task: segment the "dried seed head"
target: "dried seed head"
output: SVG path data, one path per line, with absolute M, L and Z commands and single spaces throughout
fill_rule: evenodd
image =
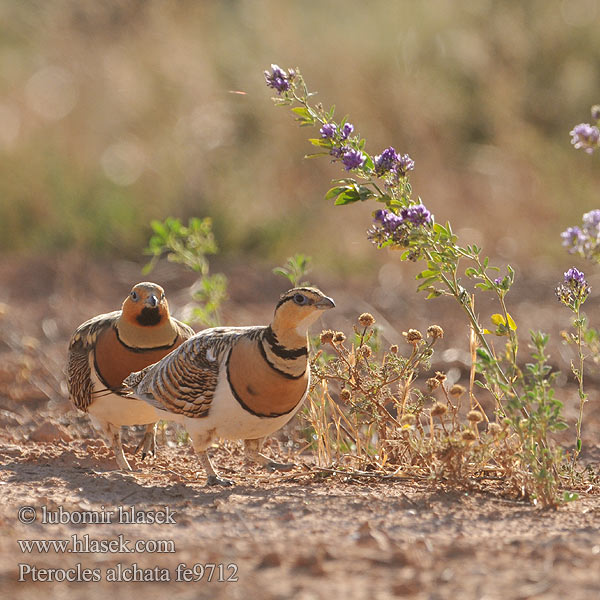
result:
M 469 443 L 475 441 L 477 438 L 476 434 L 472 431 L 470 430 L 466 430 L 461 433 L 461 436 L 462 440 Z
M 397 354 L 399 349 L 397 345 L 393 344 L 395 345 L 390 346 L 390 350 L 389 348 L 390 353 L 395 354 Z
M 341 390 L 340 395 L 341 400 L 346 401 L 350 400 L 351 396 L 351 394 L 350 390 L 346 389 L 342 389 L 344 390 Z
M 447 411 L 447 406 L 439 402 L 438 402 L 436 403 L 435 403 L 431 410 L 431 415 L 435 417 L 436 416 L 440 416 L 444 415 Z
M 458 397 L 465 393 L 466 389 L 462 386 L 458 384 L 454 384 L 450 389 L 449 392 L 451 396 Z
M 364 327 L 368 327 L 372 326 L 375 322 L 375 318 L 369 313 L 363 313 L 359 316 L 358 320 L 360 324 Z
M 337 333 L 336 331 L 333 337 L 333 342 L 336 343 L 343 343 L 346 339 L 346 335 L 342 332 L 338 331 Z
M 476 410 L 470 410 L 467 415 L 467 419 L 472 423 L 478 423 L 482 421 L 483 417 L 480 411 Z
M 443 338 L 443 333 L 444 335 L 443 329 L 438 325 L 432 325 L 428 327 L 427 331 L 427 335 L 428 337 L 432 337 L 434 340 L 439 338 Z
M 435 375 L 435 379 L 437 379 L 440 383 L 445 381 L 446 379 L 446 374 L 442 372 L 436 371 Z
M 440 381 L 438 379 L 434 378 L 430 378 L 426 380 L 426 383 L 430 391 L 432 391 L 436 389 L 440 385 Z
M 488 433 L 494 437 L 497 437 L 500 433 L 502 431 L 502 427 L 497 423 L 489 423 L 488 426 Z
M 408 332 L 403 332 L 403 336 L 406 338 L 406 342 L 409 343 L 415 344 L 423 339 L 422 334 L 417 330 L 413 329 L 409 329 Z
M 410 425 L 416 422 L 416 415 L 415 415 L 411 413 L 407 413 L 402 416 L 400 420 L 401 424 L 406 425 Z
M 364 357 L 364 358 L 368 358 L 372 355 L 372 351 L 370 347 L 368 346 L 362 346 L 359 350 L 360 355 Z
M 331 330 L 323 330 L 320 336 L 320 340 L 321 344 L 325 344 L 332 343 L 333 341 L 334 336 L 334 332 Z

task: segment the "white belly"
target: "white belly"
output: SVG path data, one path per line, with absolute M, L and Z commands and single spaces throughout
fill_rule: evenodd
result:
M 285 425 L 296 413 L 300 408 L 306 396 L 306 392 L 296 407 L 287 414 L 273 418 L 256 416 L 244 409 L 232 394 L 225 374 L 221 372 L 220 381 L 215 392 L 208 416 L 201 418 L 194 418 L 177 415 L 164 411 L 156 410 L 155 419 L 165 419 L 182 423 L 191 437 L 217 438 L 233 440 L 262 438 L 273 433 Z
M 141 425 L 153 423 L 158 420 L 155 409 L 144 401 L 132 398 L 123 397 L 113 393 L 102 391 L 106 389 L 104 385 L 98 378 L 92 364 L 91 375 L 93 384 L 93 388 L 96 393 L 88 409 L 89 414 L 101 420 L 112 424 L 116 426 L 126 426 Z

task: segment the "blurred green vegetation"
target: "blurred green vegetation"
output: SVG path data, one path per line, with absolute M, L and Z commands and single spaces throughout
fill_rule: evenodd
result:
M 547 264 L 564 259 L 558 233 L 580 220 L 581 213 L 599 206 L 600 169 L 596 158 L 571 149 L 568 132 L 574 124 L 589 120 L 588 107 L 600 101 L 600 3 L 596 0 L 514 0 L 354 1 L 304 2 L 251 0 L 82 2 L 78 0 L 0 2 L 0 249 L 5 253 L 57 252 L 72 248 L 89 254 L 139 257 L 150 235 L 150 220 L 211 216 L 218 244 L 226 255 L 246 254 L 278 264 L 297 251 L 309 253 L 320 267 L 356 272 L 383 259 L 365 239 L 373 205 L 335 208 L 322 197 L 339 170 L 326 162 L 302 160 L 310 146 L 287 112 L 273 107 L 261 72 L 274 62 L 283 67 L 299 66 L 308 83 L 327 106 L 335 102 L 338 115 L 348 114 L 373 155 L 390 144 L 415 159 L 414 189 L 441 222 L 451 219 L 463 242 L 483 245 L 486 253 L 521 264 Z

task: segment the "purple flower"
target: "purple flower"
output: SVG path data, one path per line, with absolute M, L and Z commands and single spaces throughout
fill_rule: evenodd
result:
M 326 123 L 321 127 L 320 132 L 322 138 L 330 139 L 335 137 L 337 130 L 337 126 L 332 123 Z
M 600 120 L 600 105 L 595 105 L 591 107 L 591 113 L 592 119 L 596 120 L 596 121 Z
M 572 137 L 571 142 L 576 149 L 583 149 L 588 153 L 592 153 L 595 148 L 597 148 L 600 140 L 600 130 L 595 126 L 585 123 L 577 125 L 571 130 L 570 134 Z
M 400 174 L 404 176 L 409 171 L 414 169 L 414 162 L 408 154 L 404 154 L 398 158 L 398 167 Z
M 290 86 L 289 75 L 276 64 L 271 64 L 271 72 L 267 71 L 264 71 L 265 78 L 267 86 L 273 88 L 280 94 L 283 92 L 288 90 Z
M 580 228 L 575 226 L 576 227 L 569 227 L 568 229 L 561 233 L 562 243 L 563 246 L 568 248 L 570 253 L 579 252 L 583 250 L 583 245 L 585 241 L 586 237 L 583 233 Z
M 559 300 L 574 311 L 578 310 L 580 306 L 586 299 L 589 294 L 591 289 L 586 280 L 584 273 L 573 267 L 564 273 L 564 282 L 558 286 L 555 291 Z
M 378 209 L 374 214 L 374 221 L 378 221 L 382 223 L 384 222 L 386 215 L 390 214 L 389 210 L 383 209 Z
M 375 156 L 374 161 L 375 171 L 377 175 L 384 175 L 387 173 L 391 173 L 397 177 L 402 176 L 402 177 L 406 176 L 407 171 L 414 169 L 414 162 L 409 155 L 399 155 L 392 146 L 382 151 L 381 155 Z
M 342 139 L 346 139 L 352 134 L 354 130 L 354 126 L 353 125 L 349 123 L 345 123 L 342 128 L 341 135 Z
M 330 151 L 330 155 L 331 155 L 335 158 L 342 158 L 343 155 L 351 150 L 352 149 L 348 146 L 343 145 L 345 146 L 333 146 Z
M 376 173 L 380 175 L 388 172 L 392 170 L 396 165 L 398 161 L 399 157 L 394 148 L 390 147 L 382 151 L 381 155 L 375 156 L 374 159 L 374 164 Z
M 600 224 L 600 209 L 596 209 L 584 214 L 582 218 L 583 224 L 584 229 L 587 231 L 591 229 L 597 229 Z
M 423 204 L 411 206 L 404 208 L 401 212 L 401 217 L 406 221 L 418 226 L 428 224 L 430 223 L 432 219 L 431 214 Z
M 585 274 L 574 267 L 571 267 L 568 271 L 564 273 L 564 282 L 567 284 L 574 284 L 578 286 L 585 283 Z
M 350 149 L 343 153 L 342 157 L 342 161 L 347 171 L 362 166 L 366 159 L 366 156 L 362 152 L 352 149 Z
M 393 213 L 386 209 L 381 209 L 376 211 L 374 215 L 374 219 L 375 223 L 380 223 L 386 233 L 393 234 L 396 229 L 402 225 L 403 219 L 399 216 Z
M 494 284 L 499 285 L 501 285 L 503 281 L 504 278 L 502 277 L 498 277 L 494 279 Z

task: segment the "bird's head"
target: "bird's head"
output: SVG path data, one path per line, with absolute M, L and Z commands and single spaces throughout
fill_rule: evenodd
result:
M 155 283 L 147 282 L 143 282 L 135 285 L 128 296 L 123 303 L 122 308 L 122 315 L 125 320 L 133 325 L 149 327 L 156 326 L 160 324 L 169 318 L 169 309 L 163 288 Z
M 315 322 L 324 311 L 335 307 L 334 301 L 322 293 L 319 289 L 312 287 L 298 287 L 288 291 L 281 296 L 275 310 L 275 314 L 272 326 L 275 331 L 292 331 L 305 339 L 310 324 Z

